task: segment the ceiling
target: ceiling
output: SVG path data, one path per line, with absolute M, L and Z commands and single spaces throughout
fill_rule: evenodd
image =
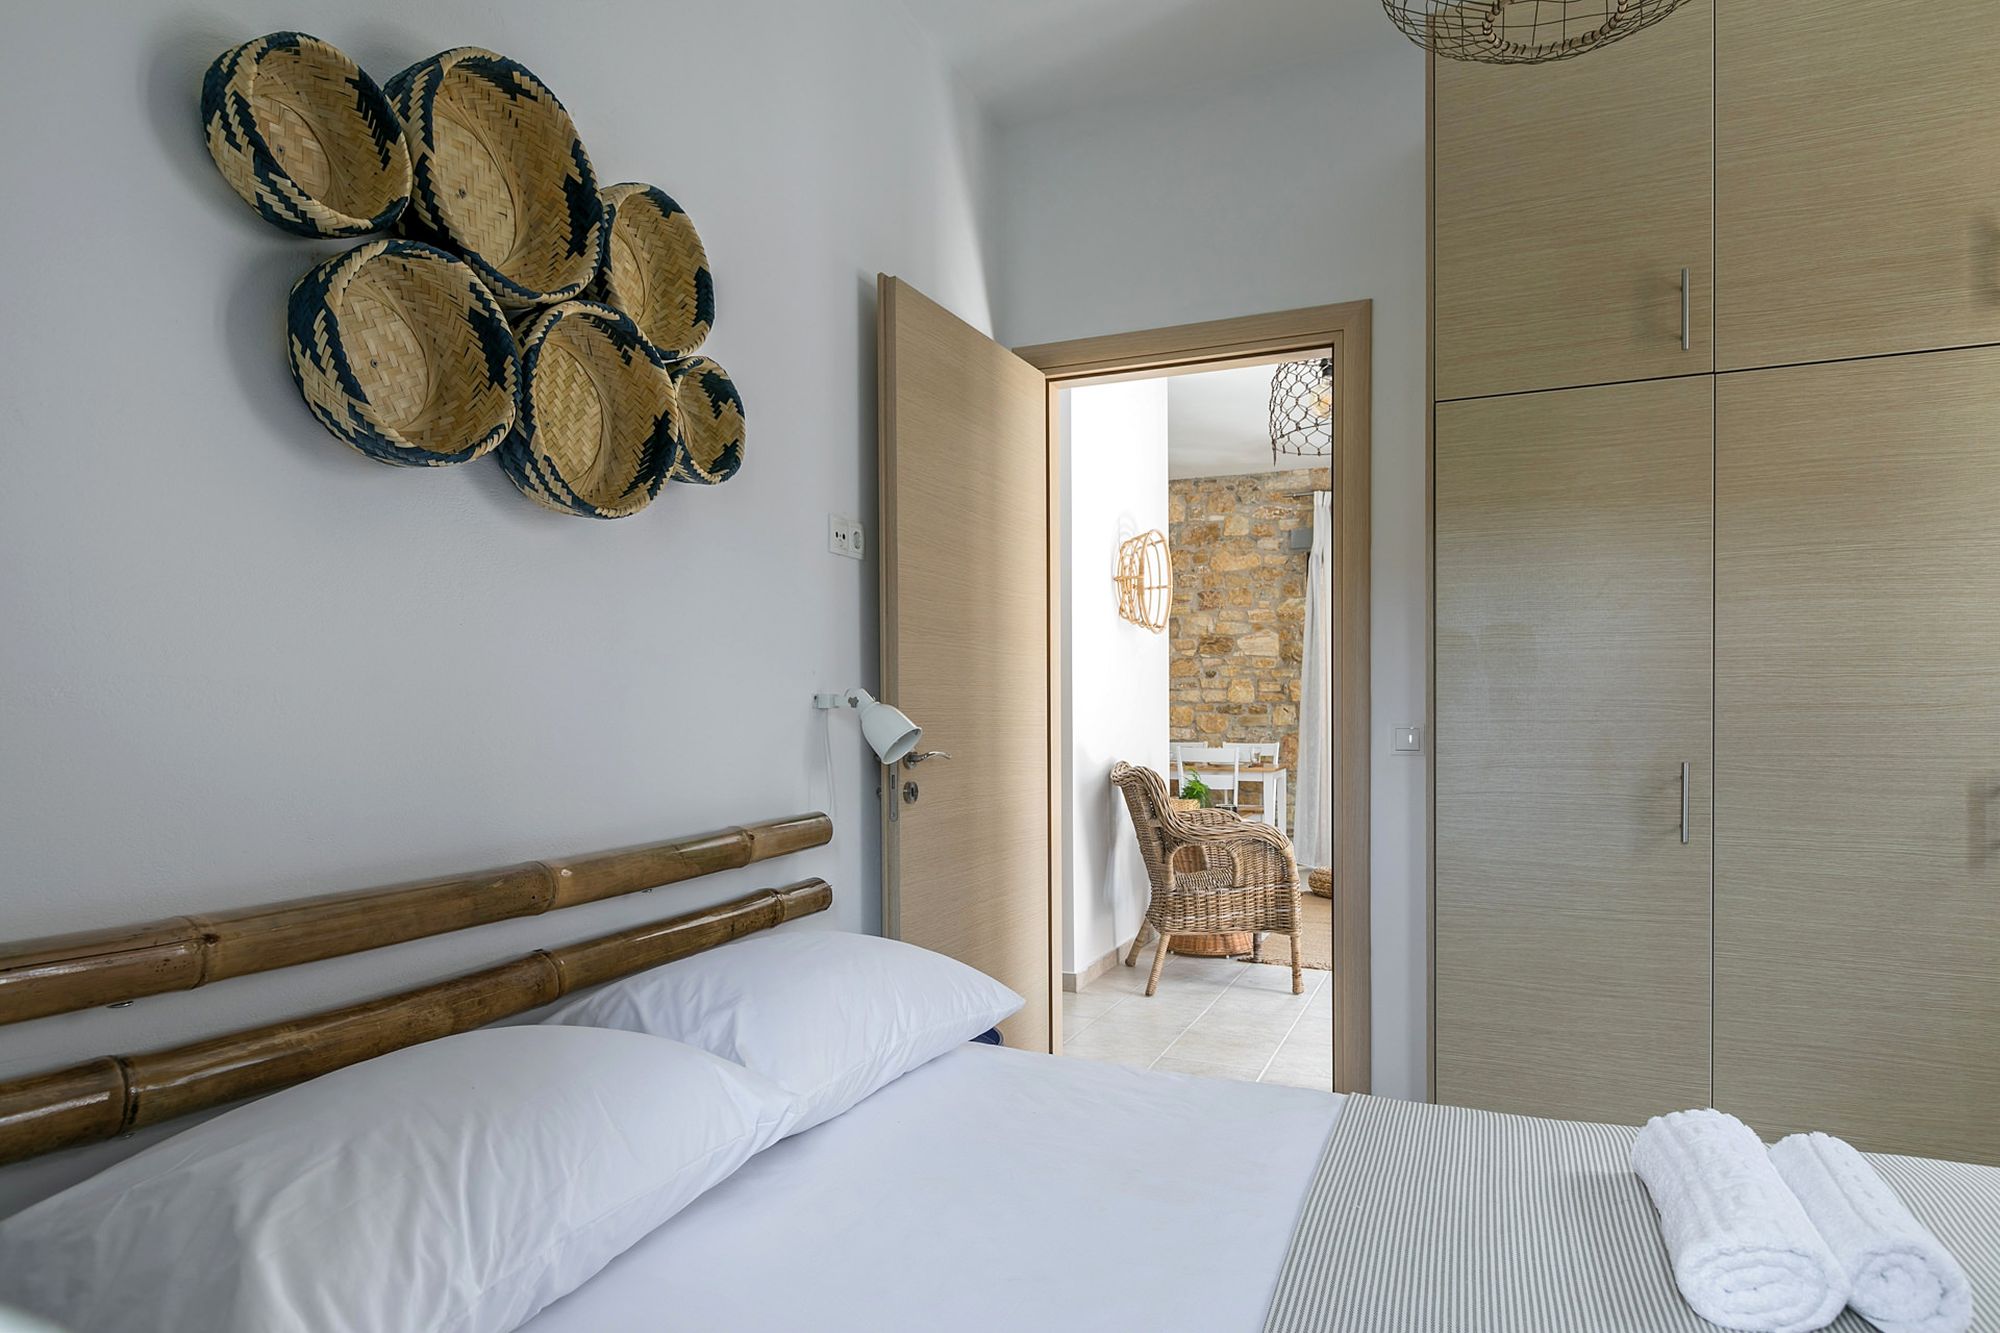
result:
M 902 0 L 906 11 L 937 45 L 962 89 L 997 123 L 1007 123 L 1145 95 L 1244 85 L 1259 75 L 1291 67 L 1360 58 L 1407 45 L 1374 0 Z
M 1169 380 L 1169 478 L 1231 475 L 1328 466 L 1330 460 L 1287 455 L 1273 463 L 1269 427 L 1269 400 L 1274 364 L 1177 375 Z

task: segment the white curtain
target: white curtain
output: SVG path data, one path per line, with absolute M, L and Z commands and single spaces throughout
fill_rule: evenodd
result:
M 1302 871 L 1309 866 L 1331 866 L 1333 843 L 1333 742 L 1332 642 L 1334 613 L 1332 571 L 1333 525 L 1331 491 L 1319 491 L 1313 495 L 1313 537 L 1308 566 L 1299 717 L 1300 729 L 1294 847 Z

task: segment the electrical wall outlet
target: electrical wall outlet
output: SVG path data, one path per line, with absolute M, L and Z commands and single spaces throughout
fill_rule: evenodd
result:
M 856 560 L 863 560 L 865 553 L 865 540 L 862 525 L 856 520 L 842 516 L 828 514 L 828 549 L 832 553 Z

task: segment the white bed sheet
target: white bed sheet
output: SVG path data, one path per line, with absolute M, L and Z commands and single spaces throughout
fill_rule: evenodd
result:
M 1260 1333 L 1305 1192 L 1342 1101 L 1337 1095 L 1287 1087 L 1203 1079 L 976 1045 L 954 1051 L 898 1080 L 840 1117 L 767 1150 L 527 1326 L 528 1333 L 880 1333 L 947 1328 L 959 1333 L 1056 1333 L 1113 1328 Z

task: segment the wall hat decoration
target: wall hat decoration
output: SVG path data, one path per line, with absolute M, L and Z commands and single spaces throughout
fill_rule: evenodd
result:
M 681 447 L 670 474 L 672 480 L 693 484 L 712 485 L 727 481 L 741 469 L 744 454 L 745 414 L 743 402 L 732 380 L 720 365 L 706 357 L 694 356 L 672 364 L 676 388 Z
M 456 251 L 472 264 L 505 307 L 519 310 L 576 298 L 590 286 L 602 261 L 602 208 L 591 163 L 567 110 L 549 89 L 521 64 L 481 48 L 462 46 L 406 68 L 387 82 L 388 97 L 403 121 L 413 167 L 412 200 L 402 224 L 409 233 Z
M 494 454 L 518 490 L 555 512 L 609 519 L 639 512 L 671 481 L 713 485 L 734 477 L 744 460 L 744 403 L 729 375 L 711 359 L 695 355 L 715 323 L 714 287 L 704 246 L 687 213 L 661 188 L 629 182 L 599 192 L 591 161 L 562 102 L 524 65 L 485 49 L 459 46 L 409 66 L 379 88 L 346 54 L 310 35 L 279 31 L 227 49 L 207 68 L 200 91 L 204 133 L 223 178 L 267 220 L 302 237 L 356 237 L 397 225 L 403 236 L 368 241 L 311 269 L 294 284 L 287 307 L 287 353 L 293 377 L 316 420 L 353 449 L 387 464 L 434 467 Z
M 387 238 L 369 242 L 312 268 L 293 286 L 288 309 L 288 353 L 293 376 L 313 413 L 329 431 L 359 451 L 382 462 L 410 466 L 441 466 L 475 459 L 495 449 L 515 424 L 520 368 L 515 344 L 499 305 L 467 265 L 443 251 L 416 241 Z
M 572 301 L 542 312 L 523 333 L 523 382 L 520 422 L 501 448 L 500 462 L 521 492 L 552 510 L 599 518 L 625 517 L 645 507 L 659 492 L 676 459 L 675 386 L 671 373 L 653 354 L 631 319 L 617 310 L 595 302 Z
M 690 357 L 704 343 L 715 320 L 713 283 L 702 241 L 687 213 L 665 191 L 644 184 L 627 183 L 610 186 L 601 195 L 605 211 L 606 261 L 598 287 L 605 301 L 631 316 L 644 336 L 667 358 Z
M 202 84 L 201 109 L 208 148 L 227 183 L 268 221 L 294 234 L 317 238 L 354 237 L 386 229 L 400 217 L 409 199 L 412 174 L 400 124 L 382 90 L 342 51 L 316 38 L 296 32 L 276 32 L 223 52 L 209 67 Z

